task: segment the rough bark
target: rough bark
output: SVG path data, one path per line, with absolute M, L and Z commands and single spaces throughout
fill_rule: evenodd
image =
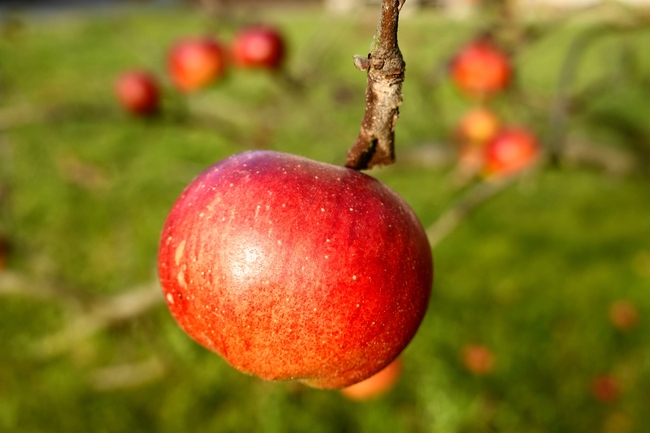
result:
M 348 151 L 346 166 L 357 170 L 363 170 L 382 165 L 390 165 L 395 161 L 394 148 L 394 136 L 395 126 L 399 113 L 399 106 L 402 101 L 402 84 L 404 80 L 405 63 L 398 45 L 397 36 L 399 13 L 406 0 L 383 0 L 379 23 L 370 52 L 367 56 L 355 56 L 354 63 L 357 68 L 367 72 L 367 82 L 365 112 L 359 134 L 354 144 Z

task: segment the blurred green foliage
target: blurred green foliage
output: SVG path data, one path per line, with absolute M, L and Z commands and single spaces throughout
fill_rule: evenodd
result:
M 22 28 L 0 41 L 0 115 L 23 113 L 0 136 L 0 181 L 5 192 L 1 205 L 0 230 L 12 244 L 3 275 L 28 275 L 34 286 L 56 287 L 55 298 L 0 293 L 0 431 L 7 432 L 392 432 L 647 432 L 650 384 L 650 182 L 641 175 L 615 177 L 583 167 L 545 169 L 520 181 L 480 207 L 435 249 L 436 279 L 430 309 L 421 329 L 405 352 L 403 377 L 393 392 L 375 401 L 352 403 L 336 392 L 315 390 L 291 383 L 265 383 L 232 370 L 224 361 L 195 344 L 177 327 L 163 304 L 73 344 L 60 354 L 42 354 L 37 345 L 100 300 L 154 280 L 158 235 L 168 209 L 186 184 L 203 169 L 229 154 L 252 148 L 273 148 L 341 165 L 357 131 L 363 108 L 364 76 L 352 67 L 351 55 L 367 52 L 376 23 L 375 16 L 329 17 L 314 9 L 292 9 L 251 17 L 281 25 L 291 44 L 289 71 L 307 84 L 303 92 L 291 91 L 279 80 L 264 73 L 233 71 L 226 81 L 188 99 L 189 110 L 221 119 L 216 123 L 187 121 L 182 102 L 168 89 L 165 95 L 165 115 L 158 119 L 134 119 L 122 112 L 113 98 L 113 80 L 124 69 L 145 68 L 156 72 L 165 84 L 165 50 L 177 37 L 209 31 L 228 41 L 238 23 L 209 21 L 205 15 L 186 10 L 116 11 L 106 14 L 25 16 Z M 482 25 L 480 21 L 453 22 L 430 11 L 402 20 L 399 39 L 408 67 L 403 106 L 398 124 L 397 165 L 371 172 L 406 198 L 427 227 L 460 193 L 449 181 L 449 171 L 399 162 L 401 157 L 427 143 L 447 141 L 454 123 L 469 105 L 444 79 L 437 87 L 430 84 L 437 67 Z M 576 74 L 574 90 L 611 74 L 611 55 L 623 41 L 634 46 L 637 80 L 627 80 L 593 97 L 591 109 L 570 122 L 572 127 L 613 146 L 628 146 L 628 137 L 607 126 L 605 120 L 636 130 L 636 146 L 647 146 L 649 104 L 643 80 L 650 80 L 650 31 L 642 30 L 622 36 L 608 36 L 590 46 Z M 589 23 L 564 25 L 526 47 L 517 58 L 519 87 L 537 100 L 535 108 L 498 101 L 507 121 L 528 122 L 544 137 L 562 59 L 572 41 Z M 485 344 L 495 355 L 495 371 L 481 378 L 468 372 L 459 359 L 464 345 Z M 620 298 L 636 304 L 642 318 L 636 328 L 623 333 L 608 321 L 609 305 Z M 602 373 L 615 376 L 622 392 L 612 403 L 599 402 L 591 393 L 591 380 Z

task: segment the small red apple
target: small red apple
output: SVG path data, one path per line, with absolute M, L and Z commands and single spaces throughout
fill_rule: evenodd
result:
M 463 365 L 472 373 L 480 376 L 489 374 L 494 370 L 495 364 L 495 359 L 494 355 L 490 349 L 482 345 L 476 344 L 465 345 L 462 351 L 461 356 Z
M 609 403 L 615 401 L 619 397 L 621 389 L 617 379 L 610 375 L 604 374 L 594 378 L 591 383 L 591 391 L 593 396 L 598 400 L 605 403 Z
M 636 306 L 631 302 L 624 300 L 620 300 L 611 304 L 609 311 L 609 319 L 611 324 L 616 328 L 622 331 L 627 331 L 633 328 L 638 324 L 639 318 L 639 312 Z
M 226 52 L 220 43 L 209 37 L 202 38 L 190 38 L 182 40 L 173 45 L 168 56 L 168 70 L 173 83 L 180 90 L 186 92 L 192 92 L 204 87 L 224 76 L 226 65 Z
M 475 145 L 479 146 L 484 144 L 493 139 L 499 131 L 501 126 L 499 118 L 491 109 L 480 107 L 467 112 L 461 119 L 456 130 L 457 139 L 464 144 Z
M 199 343 L 219 354 L 236 369 L 269 380 L 298 380 L 317 388 L 339 388 L 351 385 L 372 376 L 394 360 L 414 336 L 427 310 L 433 276 L 431 251 L 425 232 L 413 211 L 399 195 L 377 180 L 361 172 L 279 152 L 249 151 L 226 158 L 209 168 L 192 181 L 171 209 L 161 235 L 158 264 L 160 280 L 168 307 L 179 325 Z
M 115 92 L 118 99 L 124 108 L 131 113 L 137 115 L 149 115 L 154 114 L 159 110 L 160 95 L 158 82 L 154 76 L 147 72 L 143 71 L 129 71 L 120 75 L 115 84 Z
M 487 97 L 505 89 L 510 84 L 512 73 L 512 68 L 509 56 L 488 39 L 481 38 L 468 44 L 459 51 L 451 62 L 451 77 L 458 88 L 465 94 L 472 97 Z
M 397 358 L 383 369 L 371 377 L 353 385 L 341 389 L 340 392 L 346 397 L 352 400 L 361 401 L 376 398 L 384 395 L 395 386 L 401 374 L 402 365 L 401 358 Z
M 279 69 L 284 61 L 286 48 L 284 39 L 277 29 L 267 26 L 251 26 L 243 29 L 236 35 L 231 48 L 231 54 L 236 65 L 245 68 L 263 68 L 273 70 Z
M 485 149 L 485 161 L 484 172 L 486 176 L 505 176 L 517 173 L 533 165 L 539 157 L 540 151 L 539 145 L 536 137 L 528 129 L 521 127 L 511 127 L 503 130 L 491 141 L 488 143 Z

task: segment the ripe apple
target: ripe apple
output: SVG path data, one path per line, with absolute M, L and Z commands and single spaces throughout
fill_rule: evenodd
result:
M 501 126 L 499 118 L 492 110 L 483 107 L 475 108 L 468 112 L 461 118 L 456 131 L 457 139 L 464 144 L 475 145 L 479 146 L 484 144 L 493 139 L 499 131 Z
M 476 344 L 469 344 L 464 347 L 461 354 L 463 365 L 472 373 L 476 375 L 485 375 L 489 374 L 494 370 L 495 364 L 495 359 L 494 355 L 490 349 L 482 345 Z
M 594 378 L 591 384 L 591 391 L 593 396 L 598 400 L 605 403 L 613 402 L 615 400 L 619 397 L 621 389 L 618 380 L 612 376 L 607 374 L 603 374 Z
M 284 39 L 277 29 L 267 26 L 251 26 L 243 29 L 236 35 L 231 48 L 231 53 L 234 63 L 239 66 L 245 68 L 261 68 L 273 70 L 279 69 L 284 61 L 286 49 Z
M 350 386 L 341 389 L 340 392 L 346 397 L 352 400 L 361 401 L 376 398 L 384 395 L 394 387 L 398 380 L 401 374 L 402 365 L 401 358 L 399 357 L 383 369 L 369 378 Z
M 173 83 L 180 90 L 186 92 L 192 92 L 204 87 L 220 78 L 224 75 L 226 67 L 226 52 L 220 43 L 208 37 L 190 38 L 182 40 L 173 45 L 168 56 L 168 70 Z
M 482 38 L 471 42 L 460 50 L 453 59 L 450 66 L 451 77 L 458 88 L 465 94 L 471 97 L 487 97 L 505 89 L 509 85 L 512 75 L 512 68 L 509 56 L 488 39 Z
M 609 319 L 611 324 L 616 328 L 622 331 L 627 331 L 633 328 L 638 324 L 639 318 L 639 312 L 636 306 L 631 302 L 624 300 L 619 300 L 611 304 L 609 311 Z
M 425 232 L 413 211 L 401 197 L 376 179 L 354 170 L 318 162 L 301 157 L 273 151 L 249 151 L 226 158 L 206 170 L 190 183 L 171 209 L 161 235 L 158 264 L 160 281 L 171 313 L 182 328 L 199 343 L 219 354 L 236 369 L 269 380 L 298 380 L 310 386 L 321 388 L 342 388 L 361 381 L 380 371 L 398 356 L 415 334 L 427 309 L 433 277 L 432 255 Z
M 512 127 L 504 129 L 491 141 L 486 145 L 485 152 L 485 161 L 484 172 L 486 176 L 505 176 L 517 173 L 533 165 L 539 157 L 540 149 L 537 139 L 528 129 L 521 127 Z
M 151 115 L 156 113 L 159 109 L 160 97 L 159 86 L 155 77 L 149 73 L 144 71 L 135 70 L 122 73 L 118 78 L 115 84 L 115 92 L 119 101 L 126 110 L 131 113 L 137 115 Z

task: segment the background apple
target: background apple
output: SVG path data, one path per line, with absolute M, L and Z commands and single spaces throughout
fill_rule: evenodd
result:
M 624 300 L 618 300 L 611 304 L 608 315 L 611 324 L 616 328 L 623 331 L 629 330 L 635 327 L 639 321 L 639 312 L 637 307 L 632 302 Z
M 463 115 L 456 129 L 456 139 L 463 144 L 476 145 L 482 145 L 491 140 L 497 135 L 501 126 L 498 116 L 490 109 L 483 107 L 479 107 L 471 110 Z
M 275 70 L 280 68 L 284 60 L 286 48 L 284 39 L 277 29 L 267 26 L 251 26 L 243 29 L 236 35 L 232 45 L 231 52 L 234 61 L 238 66 L 246 68 L 263 68 Z
M 472 97 L 486 97 L 503 90 L 509 85 L 512 75 L 512 68 L 509 56 L 492 42 L 486 39 L 477 39 L 464 47 L 456 54 L 451 64 L 451 77 L 458 88 L 465 94 Z
M 427 310 L 433 276 L 432 257 L 427 237 L 415 214 L 401 197 L 377 180 L 360 172 L 278 152 L 250 151 L 229 157 L 206 170 L 189 185 L 172 208 L 164 226 L 159 248 L 159 275 L 169 310 L 182 328 L 198 342 L 221 355 L 238 370 L 269 380 L 299 380 L 311 386 L 322 388 L 338 388 L 348 386 L 372 376 L 393 361 L 413 337 Z
M 495 357 L 491 350 L 485 346 L 477 344 L 469 344 L 462 349 L 461 358 L 463 365 L 471 372 L 476 375 L 485 375 L 489 374 L 494 370 L 495 364 Z
M 179 41 L 171 48 L 168 57 L 168 70 L 173 83 L 180 90 L 186 92 L 194 91 L 204 87 L 223 76 L 226 66 L 226 56 L 225 51 L 219 42 L 209 37 L 190 38 Z
M 155 113 L 159 110 L 160 96 L 159 86 L 155 77 L 151 74 L 145 71 L 134 70 L 125 72 L 119 76 L 115 84 L 115 92 L 119 101 L 128 112 L 138 115 L 150 115 Z
M 593 396 L 598 400 L 605 403 L 613 402 L 615 400 L 619 397 L 621 389 L 618 380 L 612 376 L 607 374 L 603 374 L 594 378 L 591 383 L 591 391 Z
M 511 127 L 503 130 L 491 141 L 487 145 L 485 151 L 485 162 L 484 171 L 487 176 L 503 176 L 513 174 L 529 167 L 538 159 L 540 151 L 538 142 L 535 136 L 528 129 L 521 127 Z
M 401 374 L 402 366 L 402 362 L 400 356 L 382 370 L 369 378 L 348 387 L 342 388 L 340 391 L 344 396 L 352 400 L 362 401 L 379 397 L 385 394 L 395 386 Z

